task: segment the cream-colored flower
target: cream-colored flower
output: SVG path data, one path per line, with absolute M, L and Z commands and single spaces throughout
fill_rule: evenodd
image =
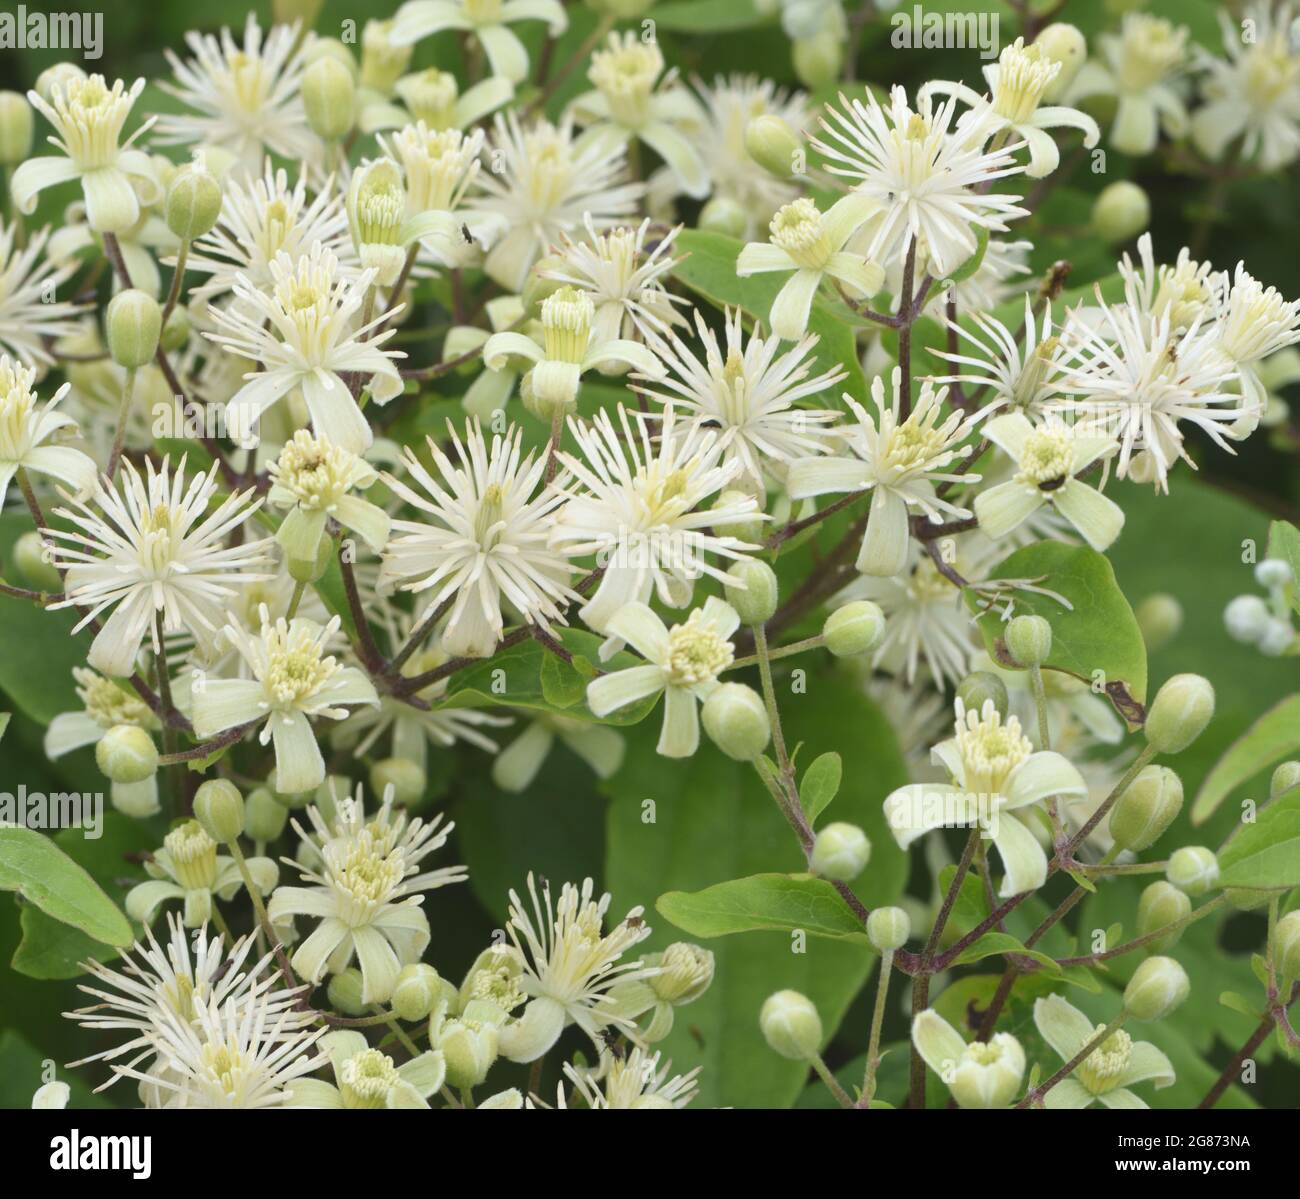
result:
M 566 1062 L 562 1070 L 590 1109 L 667 1110 L 684 1108 L 697 1096 L 699 1066 L 684 1075 L 671 1076 L 671 1060 L 660 1065 L 660 1055 L 636 1046 L 625 1057 L 611 1055 L 596 1068 L 580 1069 Z
M 368 133 L 387 128 L 400 128 L 419 121 L 433 131 L 468 130 L 489 114 L 515 98 L 512 82 L 500 75 L 489 76 L 461 92 L 456 77 L 449 72 L 431 67 L 405 76 L 396 81 L 393 90 L 403 105 L 372 103 L 363 108 L 358 123 L 362 131 Z
M 11 482 L 19 470 L 45 475 L 68 485 L 82 497 L 94 486 L 97 470 L 94 461 L 85 453 L 70 446 L 47 443 L 57 435 L 76 430 L 74 418 L 54 410 L 70 391 L 70 384 L 64 383 L 42 408 L 38 408 L 33 390 L 35 370 L 12 360 L 7 354 L 0 354 L 0 507 L 4 502 Z
M 521 21 L 544 21 L 550 38 L 558 38 L 568 27 L 567 15 L 559 0 L 408 0 L 398 10 L 389 36 L 394 45 L 411 44 L 438 32 L 456 30 L 470 34 L 479 41 L 494 73 L 517 85 L 527 77 L 529 63 L 528 52 L 510 26 Z
M 48 227 L 30 235 L 25 245 L 20 242 L 17 224 L 0 220 L 0 350 L 29 367 L 52 365 L 54 360 L 46 348 L 46 341 L 56 342 L 78 332 L 77 318 L 84 310 L 82 305 L 54 299 L 58 289 L 78 271 L 79 262 L 66 260 L 47 250 L 50 234 Z
M 958 1032 L 933 1010 L 927 1009 L 916 1016 L 912 1028 L 912 1041 L 926 1064 L 944 1080 L 957 1104 L 963 1108 L 987 1109 L 1008 1107 L 1019 1091 L 1026 1063 L 1025 1053 L 1016 1038 L 1006 1033 L 996 1033 L 986 1042 L 977 1041 L 967 1044 Z
M 328 1058 L 335 1079 L 332 1084 L 319 1079 L 301 1078 L 291 1084 L 292 1106 L 328 1109 L 424 1109 L 429 1108 L 428 1097 L 440 1088 L 446 1075 L 446 1066 L 442 1053 L 427 1051 L 398 1065 L 387 1054 L 370 1046 L 362 1033 L 347 1028 L 325 1033 L 319 1045 Z

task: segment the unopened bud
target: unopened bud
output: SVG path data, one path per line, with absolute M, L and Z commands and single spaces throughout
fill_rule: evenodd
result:
M 407 964 L 399 971 L 391 999 L 391 1006 L 401 1019 L 412 1022 L 422 1020 L 429 1016 L 437 999 L 443 994 L 442 981 L 437 971 L 431 966 L 424 963 Z
M 300 52 L 304 69 L 323 59 L 330 59 L 336 61 L 347 70 L 355 81 L 359 76 L 359 70 L 357 62 L 350 48 L 337 38 L 316 37 Z
M 1300 761 L 1286 761 L 1278 765 L 1271 776 L 1270 785 L 1270 798 L 1274 799 L 1300 785 Z
M 808 1061 L 819 1052 L 822 1038 L 822 1024 L 816 1008 L 810 999 L 798 992 L 784 989 L 769 996 L 762 1006 L 759 1019 L 760 1028 L 769 1047 L 782 1056 L 793 1060 Z
M 1180 674 L 1171 677 L 1159 690 L 1149 709 L 1144 728 L 1147 742 L 1160 753 L 1178 753 L 1199 737 L 1215 714 L 1215 695 L 1213 687 L 1206 678 L 1194 674 Z
M 832 30 L 806 38 L 797 38 L 792 43 L 792 61 L 797 76 L 806 87 L 814 90 L 829 85 L 839 78 L 843 63 L 844 45 L 842 38 Z
M 715 958 L 712 952 L 696 944 L 685 942 L 674 942 L 654 962 L 660 972 L 647 980 L 650 987 L 659 998 L 675 1006 L 685 1005 L 700 997 L 710 987 L 715 971 Z
M 320 539 L 316 545 L 314 558 L 302 558 L 288 555 L 286 563 L 287 572 L 295 582 L 314 583 L 321 579 L 329 569 L 334 555 L 334 542 L 322 529 Z
M 221 845 L 235 841 L 244 831 L 246 818 L 244 800 L 237 787 L 227 779 L 211 779 L 201 784 L 195 793 L 193 803 L 194 816 L 209 835 Z
M 766 749 L 771 735 L 770 721 L 763 700 L 752 688 L 740 683 L 723 683 L 713 690 L 704 703 L 701 712 L 702 723 L 708 736 L 722 751 L 735 760 L 748 761 L 755 759 Z
M 1185 970 L 1175 959 L 1164 956 L 1153 956 L 1141 962 L 1124 991 L 1124 1008 L 1133 1019 L 1146 1022 L 1161 1020 L 1183 1003 L 1190 993 L 1190 983 Z
M 1126 242 L 1146 229 L 1150 221 L 1150 202 L 1146 192 L 1132 181 L 1122 180 L 1107 185 L 1098 195 L 1093 205 L 1091 219 L 1093 229 L 1106 243 L 1115 244 Z
M 698 226 L 702 231 L 711 232 L 738 239 L 743 238 L 748 227 L 748 215 L 745 207 L 730 197 L 721 194 L 707 202 L 702 209 L 698 221 Z
M 1285 979 L 1300 979 L 1300 911 L 1292 911 L 1281 918 L 1276 925 L 1274 946 L 1275 960 Z
M 1229 636 L 1240 643 L 1253 645 L 1258 643 L 1264 636 L 1269 626 L 1271 615 L 1268 605 L 1262 597 L 1254 594 L 1242 594 L 1230 601 L 1224 611 L 1224 624 Z
M 767 171 L 781 179 L 789 179 L 792 175 L 795 162 L 800 150 L 799 140 L 786 122 L 779 116 L 769 113 L 752 118 L 745 129 L 745 146 L 750 157 Z
M 191 328 L 191 323 L 187 308 L 177 304 L 168 316 L 162 330 L 160 341 L 163 349 L 169 353 L 173 353 L 183 348 L 189 339 Z
M 1293 581 L 1294 577 L 1291 567 L 1285 560 L 1274 558 L 1266 558 L 1257 564 L 1254 572 L 1257 583 L 1262 587 L 1269 590 L 1280 588 Z
M 249 793 L 245 803 L 246 833 L 254 841 L 264 843 L 275 841 L 283 831 L 288 819 L 288 810 L 266 787 L 258 787 Z
M 1048 621 L 1043 617 L 1032 615 L 1015 616 L 1007 625 L 1004 640 L 1008 651 L 1015 662 L 1026 668 L 1042 665 L 1050 655 L 1052 643 L 1052 630 Z
M 1189 896 L 1166 881 L 1161 880 L 1153 883 L 1144 889 L 1139 901 L 1137 913 L 1137 932 L 1140 937 L 1145 937 L 1178 922 L 1191 913 L 1192 905 Z M 1176 944 L 1183 930 L 1179 929 L 1149 943 L 1152 952 L 1166 952 Z
M 353 128 L 355 103 L 355 85 L 352 73 L 334 57 L 321 57 L 308 67 L 302 77 L 301 92 L 309 125 L 316 134 L 326 141 L 339 141 Z
M 1162 836 L 1180 812 L 1185 797 L 1180 777 L 1168 767 L 1153 764 L 1145 767 L 1119 797 L 1110 813 L 1109 830 L 1116 844 L 1122 848 L 1139 851 L 1147 848 Z
M 13 555 L 14 566 L 28 584 L 39 589 L 54 592 L 61 590 L 62 580 L 57 569 L 52 564 L 46 544 L 37 530 L 28 530 L 19 536 L 14 544 Z
M 442 1024 L 437 1037 L 437 1048 L 444 1056 L 447 1068 L 447 1081 L 455 1088 L 472 1088 L 481 1084 L 500 1053 L 498 1028 L 490 1022 L 458 1018 L 452 1018 Z
M 183 241 L 191 241 L 209 232 L 216 225 L 222 206 L 222 189 L 216 178 L 202 163 L 194 162 L 181 167 L 175 174 L 167 188 L 165 203 L 165 214 L 168 227 L 175 236 Z
M 956 697 L 961 700 L 966 711 L 983 712 L 984 704 L 991 701 L 995 709 L 1004 719 L 1008 714 L 1009 697 L 1005 684 L 999 676 L 990 671 L 977 671 L 967 676 L 957 687 Z
M 1087 57 L 1087 46 L 1085 37 L 1076 26 L 1058 21 L 1046 27 L 1038 35 L 1033 42 L 1051 61 L 1061 64 L 1061 69 L 1043 92 L 1043 102 L 1051 104 L 1059 100 L 1073 82 Z
M 412 759 L 393 757 L 376 762 L 370 769 L 370 784 L 375 793 L 382 797 L 389 786 L 393 786 L 395 802 L 400 805 L 413 806 L 423 798 L 427 781 L 426 772 Z
M 359 969 L 351 967 L 330 978 L 327 988 L 327 996 L 331 1007 L 345 1016 L 358 1017 L 365 1014 L 369 1008 L 362 998 L 364 988 L 363 977 Z
M 906 911 L 900 907 L 881 907 L 872 911 L 868 917 L 866 928 L 868 937 L 872 945 L 880 952 L 892 952 L 902 947 L 910 936 L 911 928 L 911 921 Z
M 746 625 L 755 626 L 766 623 L 776 611 L 779 594 L 779 587 L 776 574 L 768 564 L 758 559 L 748 559 L 737 563 L 729 571 L 724 586 L 725 597 Z
M 1209 848 L 1198 846 L 1189 846 L 1178 849 L 1171 855 L 1166 868 L 1166 876 L 1169 882 L 1191 896 L 1198 896 L 1210 890 L 1218 882 L 1219 870 L 1216 855 Z
M 834 822 L 827 825 L 817 833 L 810 861 L 812 871 L 819 876 L 834 881 L 849 882 L 858 877 L 869 862 L 871 843 L 861 828 L 848 822 Z
M 12 91 L 2 91 L 0 95 L 0 166 L 12 167 L 22 163 L 32 151 L 34 133 L 34 115 L 31 106 L 23 95 Z
M 829 615 L 823 626 L 823 635 L 828 649 L 835 657 L 847 657 L 860 655 L 869 652 L 878 645 L 886 630 L 886 618 L 881 608 L 872 601 L 862 600 L 844 604 Z
M 137 369 L 154 360 L 158 347 L 161 333 L 161 310 L 156 299 L 144 291 L 132 288 L 121 291 L 108 303 L 105 316 L 105 328 L 108 347 L 112 359 L 116 364 L 129 370 Z
M 1175 597 L 1166 593 L 1157 593 L 1149 596 L 1139 603 L 1134 613 L 1148 652 L 1155 652 L 1171 642 L 1181 630 L 1184 615 L 1182 606 Z
M 159 754 L 152 737 L 142 728 L 132 725 L 117 725 L 107 730 L 96 745 L 95 754 L 97 764 L 102 773 L 114 783 L 127 784 L 142 782 L 152 777 L 158 769 Z

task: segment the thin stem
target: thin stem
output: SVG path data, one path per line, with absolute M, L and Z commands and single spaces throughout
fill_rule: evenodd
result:
M 825 637 L 821 634 L 816 635 L 775 649 L 769 649 L 767 655 L 769 662 L 798 654 L 807 650 L 819 647 L 825 643 Z M 735 658 L 727 669 L 730 670 L 753 666 L 760 663 L 760 656 L 756 654 Z
M 1096 954 L 1061 959 L 1057 962 L 1061 967 L 1090 965 L 1126 955 L 1156 940 L 1178 932 L 1222 907 L 1227 902 L 1225 896 L 1220 895 L 1183 917 L 1152 932 Z
M 851 1109 L 855 1106 L 853 1100 L 830 1071 L 820 1055 L 814 1055 L 810 1061 L 812 1067 L 830 1091 L 842 1108 Z
M 888 989 L 893 962 L 893 951 L 887 950 L 882 954 L 880 971 L 874 1005 L 862 1091 L 858 1106 L 869 1109 L 874 1092 L 876 1075 L 880 1061 L 879 1046 Z
M 544 479 L 547 485 L 551 484 L 558 473 L 559 465 L 558 454 L 563 433 L 565 414 L 564 405 L 557 405 L 556 409 L 552 416 L 550 435 L 547 448 L 547 460 Z
M 1032 1090 L 1016 1107 L 1023 1108 L 1040 1105 L 1043 1096 L 1067 1077 L 1116 1031 L 1126 1020 L 1128 1013 L 1122 1009 L 1116 1017 L 1088 1041 L 1073 1058 L 1064 1065 L 1045 1082 Z
M 125 374 L 116 430 L 105 473 L 110 481 L 115 477 L 118 464 L 123 452 L 125 436 L 134 393 L 136 374 L 135 369 L 128 369 Z
M 191 242 L 187 239 L 181 239 L 175 267 L 166 301 L 161 316 L 162 325 L 165 327 L 168 319 L 175 308 L 180 295 L 182 279 L 185 272 Z
M 578 67 L 586 62 L 592 52 L 613 28 L 615 21 L 614 15 L 608 13 L 603 15 L 592 31 L 561 70 L 552 77 L 544 89 L 529 106 L 525 115 L 531 115 L 537 110 L 544 107 Z
M 1300 981 L 1292 985 L 1289 997 L 1284 1001 L 1278 1001 L 1264 1016 L 1252 1034 L 1224 1068 L 1199 1105 L 1199 1109 L 1207 1110 L 1214 1107 L 1240 1072 L 1244 1062 L 1250 1058 L 1262 1044 L 1280 1018 L 1284 1018 L 1286 1009 L 1300 994 Z
M 44 531 L 46 525 L 42 510 L 25 468 L 19 465 L 15 473 L 15 477 L 38 532 Z
M 1037 712 L 1040 746 L 1040 750 L 1047 751 L 1051 749 L 1051 742 L 1047 700 L 1042 674 L 1041 665 L 1032 665 L 1028 672 Z
M 288 621 L 292 621 L 296 613 L 306 588 L 306 581 L 300 579 L 295 581 L 295 585 L 287 611 L 285 619 Z
M 909 239 L 905 258 L 899 303 L 900 314 L 907 313 L 907 318 L 898 330 L 898 364 L 901 376 L 900 389 L 900 419 L 906 421 L 911 411 L 911 327 L 916 314 L 913 308 L 913 286 L 916 252 L 916 238 Z
M 765 627 L 760 624 L 753 627 L 756 650 L 755 658 L 759 667 L 762 689 L 779 766 L 783 775 L 791 768 L 781 724 L 770 665 L 771 657 L 767 642 Z
M 389 671 L 394 672 L 398 671 L 422 644 L 427 636 L 455 602 L 454 594 L 438 605 L 431 609 L 428 615 L 410 635 L 404 645 L 389 663 Z
M 339 538 L 339 555 L 340 571 L 351 616 L 356 627 L 359 642 L 358 654 L 370 675 L 384 674 L 384 659 L 376 644 L 362 605 L 346 542 Z
M 1066 861 L 1106 816 L 1120 797 L 1140 772 L 1156 755 L 1156 749 L 1148 743 L 1143 749 L 1103 802 L 1063 849 Z
M 224 731 L 207 741 L 187 749 L 159 756 L 159 765 L 162 766 L 203 759 L 220 750 L 239 741 L 245 734 L 257 724 L 258 720 L 253 720 Z

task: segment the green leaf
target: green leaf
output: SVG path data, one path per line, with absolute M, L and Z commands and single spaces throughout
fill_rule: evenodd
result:
M 1013 954 L 1026 957 L 1038 962 L 1054 974 L 1059 974 L 1060 970 L 1054 959 L 1038 950 L 1026 948 L 1020 940 L 1010 934 L 991 931 L 982 936 L 954 959 L 954 964 L 961 965 L 979 961 L 991 956 Z
M 680 281 L 718 307 L 739 307 L 768 329 L 772 304 L 788 276 L 783 274 L 764 274 L 741 278 L 736 275 L 735 265 L 743 243 L 720 234 L 683 229 L 674 245 L 686 254 L 672 271 Z M 834 370 L 847 372 L 849 376 L 827 394 L 827 402 L 833 402 L 844 389 L 860 401 L 866 398 L 867 383 L 857 357 L 853 330 L 815 300 L 810 316 L 808 330 L 820 338 L 813 354 L 816 371 Z
M 560 709 L 567 709 L 581 701 L 585 693 L 586 681 L 574 666 L 562 660 L 557 654 L 547 652 L 543 656 L 540 674 L 543 696 L 549 704 Z
M 89 874 L 57 846 L 52 839 L 26 827 L 0 827 L 0 889 L 17 892 L 56 920 L 74 926 L 101 943 L 120 947 L 130 944 L 133 939 L 130 923 Z
M 1021 589 L 1003 596 L 991 607 L 973 588 L 966 589 L 966 600 L 973 612 L 982 613 L 978 621 L 988 652 L 1000 663 L 1011 664 L 1002 641 L 1003 621 L 1013 615 L 1040 615 L 1050 622 L 1053 634 L 1052 647 L 1046 666 L 1103 686 L 1124 717 L 1136 721 L 1146 694 L 1147 670 L 1145 646 L 1133 612 L 1120 589 L 1108 559 L 1088 548 L 1053 542 L 1039 542 L 1014 552 L 991 572 L 990 579 L 1038 580 L 1034 585 L 1052 591 L 1070 603 L 1068 608 L 1054 598 Z
M 1300 787 L 1259 808 L 1254 823 L 1242 823 L 1219 851 L 1218 858 L 1220 870 L 1219 881 L 1223 887 L 1238 887 L 1250 889 L 1277 890 L 1300 886 Z
M 816 819 L 835 797 L 839 790 L 842 778 L 842 759 L 838 753 L 830 751 L 817 757 L 805 771 L 799 790 L 801 803 L 809 823 L 815 825 Z
M 720 883 L 695 893 L 676 891 L 662 894 L 655 905 L 658 911 L 684 932 L 704 939 L 754 930 L 805 932 L 814 935 L 869 943 L 862 924 L 830 882 L 808 875 L 788 875 L 771 873 Z
M 1219 1003 L 1229 1009 L 1257 1020 L 1260 1018 L 1260 1011 L 1241 995 L 1231 991 L 1223 991 L 1219 997 Z
M 1293 581 L 1289 586 L 1292 607 L 1300 612 L 1300 579 L 1300 531 L 1291 523 L 1283 521 L 1273 521 L 1269 528 L 1267 557 L 1285 560 L 1291 568 Z
M 1300 694 L 1287 697 L 1264 714 L 1228 748 L 1203 783 L 1192 806 L 1191 820 L 1194 825 L 1201 824 L 1212 815 L 1226 797 L 1238 787 L 1262 771 L 1285 758 L 1300 748 Z

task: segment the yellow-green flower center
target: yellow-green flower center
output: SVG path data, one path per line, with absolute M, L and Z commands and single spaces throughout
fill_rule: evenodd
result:
M 822 216 L 811 199 L 803 197 L 779 208 L 769 224 L 771 242 L 786 252 L 801 268 L 822 270 L 834 252 L 825 231 Z
M 170 857 L 177 880 L 186 890 L 210 890 L 217 878 L 217 843 L 196 821 L 190 820 L 171 831 L 164 839 L 164 847 Z
M 1128 1033 L 1122 1030 L 1117 1030 L 1085 1059 L 1077 1069 L 1077 1078 L 1092 1095 L 1101 1095 L 1117 1088 L 1131 1063 L 1132 1041 Z M 1100 1032 L 1103 1026 L 1098 1026 L 1094 1033 Z
M 1070 440 L 1066 434 L 1059 432 L 1035 431 L 1026 439 L 1019 465 L 1019 475 L 1022 480 L 1036 487 L 1057 483 L 1069 474 L 1073 461 Z
M 568 285 L 559 289 L 543 301 L 541 308 L 545 355 L 548 360 L 580 365 L 586 356 L 594 317 L 594 304 L 587 294 Z
M 1187 30 L 1184 26 L 1176 28 L 1167 20 L 1142 14 L 1131 14 L 1125 21 L 1122 31 L 1117 73 L 1121 92 L 1141 92 L 1159 82 L 1180 66 L 1185 61 Z
M 731 643 L 710 626 L 703 623 L 702 613 L 698 610 L 691 613 L 686 622 L 670 629 L 667 662 L 667 669 L 671 685 L 690 687 L 711 681 L 733 661 L 734 653 Z
M 324 654 L 319 640 L 308 630 L 302 627 L 290 628 L 282 626 L 268 628 L 263 632 L 266 639 L 266 666 L 262 683 L 267 696 L 276 707 L 289 710 L 296 709 L 316 694 L 340 668 L 336 658 Z
M 452 74 L 434 68 L 430 68 L 399 81 L 396 89 L 414 118 L 436 132 L 448 129 L 455 125 L 455 110 L 459 95 L 457 81 Z
M 656 81 L 664 66 L 663 56 L 656 44 L 641 42 L 634 33 L 629 33 L 620 44 L 615 34 L 611 39 L 611 48 L 594 53 L 588 77 L 607 102 L 611 115 L 616 123 L 634 129 L 643 125 L 650 115 L 649 101 Z
M 965 790 L 973 795 L 990 798 L 1004 795 L 1006 782 L 1011 773 L 1032 754 L 1032 745 L 1022 732 L 1018 719 L 1011 715 L 1004 726 L 999 712 L 988 701 L 981 713 L 962 712 L 956 731 L 957 745 L 963 768 L 963 782 Z
M 995 112 L 1013 124 L 1021 124 L 1029 120 L 1037 109 L 1047 88 L 1061 70 L 1061 64 L 1052 60 L 1038 45 L 1024 46 L 1022 38 L 1004 50 L 998 64 L 996 86 L 993 91 L 992 104 Z
M 387 1095 L 401 1079 L 392 1059 L 377 1049 L 370 1048 L 360 1052 L 343 1062 L 339 1069 L 339 1085 L 345 1107 L 353 1109 L 372 1109 L 385 1107 Z

